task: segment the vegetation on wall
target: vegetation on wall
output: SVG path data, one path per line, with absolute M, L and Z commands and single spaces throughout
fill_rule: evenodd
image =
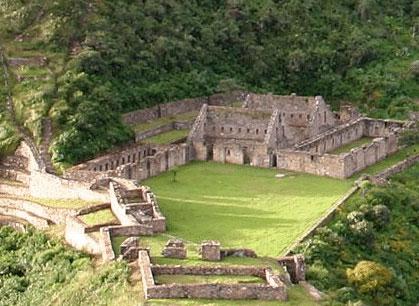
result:
M 47 56 L 49 60 L 48 66 L 40 69 L 44 77 L 25 85 L 19 84 L 14 89 L 21 122 L 29 127 L 35 136 L 39 134 L 39 120 L 44 116 L 52 117 L 58 132 L 51 149 L 55 162 L 77 162 L 111 146 L 125 141 L 133 135 L 119 120 L 120 113 L 175 99 L 205 95 L 222 90 L 242 88 L 258 92 L 271 92 L 282 94 L 323 95 L 328 101 L 349 100 L 357 103 L 372 116 L 403 118 L 409 109 L 417 107 L 413 100 L 419 96 L 417 63 L 418 59 L 419 4 L 411 0 L 378 2 L 373 0 L 317 1 L 276 0 L 238 1 L 129 1 L 21 0 L 17 1 L 5 0 L 0 3 L 1 37 L 10 53 L 15 56 L 29 52 Z
M 412 305 L 417 302 L 419 286 L 419 267 L 417 256 L 419 249 L 417 242 L 419 235 L 418 219 L 419 215 L 419 193 L 417 187 L 419 183 L 419 165 L 417 164 L 411 168 L 391 178 L 391 188 L 376 187 L 366 184 L 358 194 L 349 200 L 329 225 L 318 230 L 317 234 L 300 245 L 296 251 L 304 252 L 309 268 L 307 276 L 309 281 L 322 290 L 326 291 L 329 295 L 333 305 L 346 305 L 350 302 L 362 301 L 368 305 Z

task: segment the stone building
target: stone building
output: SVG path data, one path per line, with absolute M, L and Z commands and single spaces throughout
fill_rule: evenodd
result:
M 241 107 L 209 106 L 204 103 L 188 137 L 192 158 L 200 160 L 211 160 L 222 162 L 240 164 L 247 164 L 260 167 L 274 167 L 342 178 L 349 177 L 354 173 L 384 158 L 397 150 L 397 135 L 406 122 L 387 120 L 379 120 L 361 117 L 353 107 L 345 105 L 339 113 L 332 112 L 321 96 L 311 97 L 305 97 L 293 95 L 284 96 L 248 94 Z M 363 137 L 371 137 L 370 145 L 342 154 L 333 154 L 329 152 L 357 140 Z

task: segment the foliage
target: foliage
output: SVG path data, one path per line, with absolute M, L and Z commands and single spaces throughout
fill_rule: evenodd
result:
M 70 249 L 60 242 L 49 238 L 44 234 L 31 228 L 25 233 L 17 232 L 8 227 L 0 227 L 0 296 L 1 294 L 0 305 L 45 305 L 47 300 L 49 305 L 119 305 L 131 302 L 130 298 L 140 298 L 128 284 L 128 266 L 124 263 L 109 264 L 105 267 L 95 267 L 88 256 Z
M 361 293 L 374 294 L 378 291 L 381 291 L 391 282 L 392 276 L 391 272 L 385 267 L 375 262 L 371 261 L 361 261 L 352 269 L 347 269 L 346 273 L 349 283 L 355 284 L 355 285 Z
M 31 82 L 16 85 L 13 91 L 19 111 L 19 120 L 38 138 L 40 134 L 42 117 L 51 116 L 57 133 L 51 149 L 55 163 L 76 162 L 93 156 L 98 152 L 128 140 L 132 135 L 118 118 L 121 113 L 167 101 L 242 88 L 254 91 L 287 94 L 294 92 L 303 95 L 321 94 L 336 107 L 339 99 L 352 100 L 372 116 L 404 118 L 411 109 L 417 108 L 413 100 L 419 96 L 415 65 L 418 57 L 417 38 L 411 35 L 411 29 L 417 28 L 417 5 L 415 1 L 384 2 L 379 4 L 375 0 L 321 1 L 175 1 L 125 1 L 27 0 L 13 1 L 8 0 L 0 2 L 0 38 L 5 41 L 8 52 L 15 56 L 44 55 L 50 60 L 48 66 L 41 69 L 44 76 L 33 79 L 36 69 L 23 73 L 26 78 L 30 74 Z
M 366 183 L 360 192 L 348 200 L 326 227 L 322 228 L 311 238 L 303 242 L 295 251 L 303 252 L 310 268 L 307 274 L 309 281 L 322 290 L 326 291 L 330 297 L 330 305 L 354 305 L 358 303 L 364 303 L 368 305 L 408 305 L 416 303 L 419 280 L 418 265 L 415 255 L 419 252 L 419 247 L 416 241 L 419 234 L 417 219 L 419 215 L 419 195 L 417 187 L 419 183 L 419 165 L 417 164 L 409 169 L 392 177 L 390 188 L 376 187 Z

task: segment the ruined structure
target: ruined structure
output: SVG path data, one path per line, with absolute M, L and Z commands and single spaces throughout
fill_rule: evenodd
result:
M 340 113 L 333 113 L 321 96 L 313 97 L 261 95 L 248 94 L 241 108 L 212 106 L 203 105 L 188 137 L 188 142 L 192 147 L 192 152 L 195 159 L 241 164 L 247 164 L 260 167 L 273 167 L 341 178 L 345 178 L 362 169 L 382 159 L 397 150 L 397 134 L 403 128 L 404 122 L 387 120 L 378 120 L 360 117 L 358 113 L 348 106 L 344 107 Z M 343 154 L 330 154 L 333 150 L 363 137 L 376 138 L 368 145 Z

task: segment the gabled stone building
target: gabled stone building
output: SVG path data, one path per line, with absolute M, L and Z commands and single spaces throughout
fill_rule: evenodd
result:
M 247 164 L 265 167 L 276 166 L 276 157 L 272 152 L 277 149 L 290 147 L 303 140 L 314 136 L 335 126 L 337 122 L 336 116 L 328 107 L 321 96 L 313 97 L 263 95 L 248 94 L 242 107 L 224 107 L 204 105 L 192 129 L 188 139 L 193 146 L 196 158 L 200 160 L 211 160 L 241 164 Z

